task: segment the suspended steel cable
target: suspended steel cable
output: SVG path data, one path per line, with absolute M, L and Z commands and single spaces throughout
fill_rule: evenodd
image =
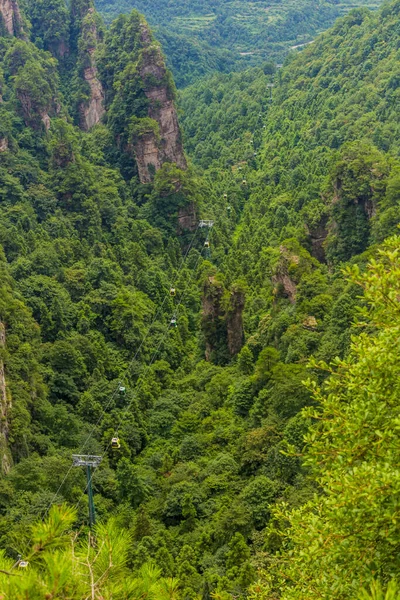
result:
M 121 376 L 122 380 L 131 369 L 138 355 L 149 335 L 153 327 L 169 296 L 170 295 L 166 295 L 162 303 L 157 309 L 153 319 L 148 328 L 139 346 L 130 362 Z M 93 436 L 99 424 L 104 417 L 104 413 L 110 406 L 114 400 L 120 388 L 120 382 L 117 387 L 111 395 L 110 399 L 104 408 L 102 414 L 92 428 L 80 449 L 79 453 L 83 455 L 88 443 Z M 59 485 L 51 500 L 44 510 L 41 511 L 40 518 L 44 519 L 47 515 L 51 507 L 54 503 L 74 467 L 74 463 L 72 461 L 63 479 Z M 190 252 L 193 247 L 200 228 L 200 223 L 198 223 L 190 242 L 182 258 L 174 279 L 178 279 L 179 275 L 183 268 Z M 25 554 L 32 540 L 32 539 L 29 539 L 25 545 Z M 101 456 L 103 458 L 109 448 L 109 444 Z M 158 351 L 166 336 L 164 336 L 157 348 Z M 86 493 L 88 486 L 87 483 L 84 493 Z M 153 359 L 146 371 L 154 361 Z M 195 267 L 197 269 L 198 260 Z M 199 258 L 202 256 L 200 252 Z M 181 302 L 182 294 L 179 302 Z
M 129 364 L 121 376 L 122 380 L 131 369 L 144 344 L 148 337 L 152 328 L 164 306 L 164 305 L 168 298 L 167 294 L 162 303 L 158 308 L 153 319 L 146 332 L 139 346 Z M 197 227 L 193 235 L 190 243 L 182 259 L 178 269 L 176 277 L 178 277 L 183 267 L 196 238 L 199 230 L 199 224 Z M 78 454 L 83 454 L 89 442 L 97 428 L 103 418 L 102 414 L 93 426 L 90 432 L 86 438 Z M 51 506 L 61 490 L 73 467 L 73 464 L 71 464 L 63 480 L 56 491 L 52 500 L 42 516 L 43 519 L 46 516 Z M 111 395 L 110 399 L 104 408 L 103 413 L 110 407 L 118 392 L 120 384 L 118 386 Z
M 122 380 L 131 369 L 136 359 L 140 352 L 168 298 L 167 294 L 159 307 L 158 307 L 153 319 L 148 328 L 139 346 L 129 364 L 121 376 Z M 110 399 L 104 408 L 103 413 L 94 425 L 85 440 L 80 450 L 79 455 L 83 453 L 101 421 L 104 417 L 104 413 L 110 407 L 116 396 L 120 388 L 120 382 L 118 386 L 111 395 Z M 200 227 L 199 223 L 183 256 L 174 279 L 178 279 L 196 239 Z M 47 507 L 41 514 L 42 520 L 46 517 L 51 507 L 54 503 L 63 486 L 67 480 L 74 466 L 73 462 L 69 468 L 58 488 Z M 153 356 L 151 361 L 147 367 L 143 376 L 145 376 L 152 365 L 168 332 L 168 330 L 161 339 Z M 179 299 L 179 304 L 181 303 L 185 294 L 189 284 L 192 280 L 191 276 L 184 290 Z M 123 413 L 124 416 L 132 405 L 133 398 Z M 101 456 L 103 458 L 108 451 L 111 443 L 110 441 L 106 449 Z M 200 253 L 193 271 L 195 271 L 202 254 Z M 88 488 L 87 484 L 84 493 L 85 494 Z M 123 417 L 121 415 L 119 420 Z
M 199 255 L 194 266 L 191 270 L 192 276 L 188 279 L 185 287 L 179 298 L 178 306 L 182 303 L 191 282 L 192 282 L 193 276 L 197 269 L 199 262 L 202 257 L 203 249 L 199 254 Z M 162 337 L 155 351 L 154 352 L 150 362 L 146 367 L 145 371 L 142 376 L 144 379 L 156 359 L 161 347 L 169 332 L 169 327 Z M 125 409 L 118 417 L 118 426 L 114 431 L 114 438 L 118 438 L 119 429 L 123 417 L 127 415 L 135 399 L 135 395 Z M 89 488 L 89 483 L 87 483 L 84 489 L 74 508 L 77 509 L 80 503 L 85 496 Z M 112 444 L 112 438 L 103 451 L 101 458 L 102 460 L 106 456 Z M 96 471 L 94 471 L 92 475 L 91 481 L 93 481 L 95 477 Z M 206 242 L 209 239 L 210 231 L 209 231 L 206 238 Z M 179 308 L 175 314 L 178 314 Z

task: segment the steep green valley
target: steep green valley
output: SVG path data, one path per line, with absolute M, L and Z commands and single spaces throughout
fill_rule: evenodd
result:
M 135 10 L 105 25 L 90 0 L 9 2 L 0 2 L 0 599 L 221 600 L 331 599 L 399 600 L 399 386 L 400 208 L 399 90 L 400 0 L 389 1 L 379 10 L 353 9 L 302 51 L 288 54 L 281 69 L 270 61 L 233 73 L 216 73 L 177 92 L 160 46 L 144 17 Z M 95 514 L 87 514 L 92 489 Z M 345 8 L 337 4 L 331 19 Z
M 336 19 L 355 7 L 362 6 L 374 9 L 380 6 L 382 0 L 295 0 L 260 0 L 254 3 L 247 0 L 189 2 L 185 0 L 170 2 L 163 0 L 99 0 L 97 7 L 109 22 L 121 12 L 129 12 L 134 8 L 143 13 L 154 28 L 164 49 L 178 87 L 184 86 L 203 76 L 217 71 L 225 73 L 261 64 L 265 61 L 282 62 L 290 48 L 299 48 L 312 41 L 318 33 L 330 27 Z

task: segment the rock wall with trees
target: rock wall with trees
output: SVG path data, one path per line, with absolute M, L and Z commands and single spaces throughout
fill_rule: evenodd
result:
M 6 342 L 0 350 L 1 451 L 0 498 L 0 593 L 21 600 L 32 594 L 68 595 L 74 600 L 89 594 L 130 598 L 140 594 L 159 599 L 308 598 L 334 595 L 344 599 L 378 597 L 363 586 L 385 591 L 397 569 L 397 392 L 398 280 L 399 164 L 397 86 L 399 0 L 394 0 L 377 13 L 356 9 L 275 73 L 274 66 L 201 82 L 181 96 L 187 138 L 196 133 L 188 166 L 166 161 L 144 182 L 135 163 L 135 142 L 149 132 L 163 153 L 161 129 L 147 94 L 161 84 L 173 94 L 169 73 L 161 67 L 159 49 L 138 13 L 119 17 L 104 34 L 90 26 L 95 15 L 84 0 L 68 7 L 70 39 L 66 53 L 32 21 L 32 42 L 7 34 L 0 38 L 1 95 L 0 112 L 0 319 Z M 79 127 L 85 83 L 74 63 L 80 49 L 95 47 L 79 43 L 89 13 L 88 35 L 99 36 L 93 56 L 104 93 L 104 116 L 89 129 Z M 71 466 L 72 453 L 103 456 L 93 478 L 98 529 L 87 540 L 65 532 L 88 529 L 85 472 Z M 14 577 L 19 552 L 31 565 Z M 199 217 L 213 221 L 213 227 L 199 227 Z M 155 64 L 160 70 L 145 82 Z M 111 448 L 116 435 L 121 447 Z

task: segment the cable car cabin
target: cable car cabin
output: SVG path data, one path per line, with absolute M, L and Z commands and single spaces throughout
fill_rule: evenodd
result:
M 172 287 L 170 289 L 170 296 L 172 296 L 172 297 L 176 295 L 176 289 Z
M 120 384 L 118 390 L 119 394 L 121 395 L 125 395 L 126 389 L 122 384 Z
M 244 179 L 242 182 L 242 185 L 245 185 L 243 186 L 247 185 L 247 180 Z
M 170 321 L 170 325 L 173 327 L 177 327 L 177 320 L 174 316 Z
M 227 194 L 226 193 L 222 196 L 226 199 L 227 198 Z
M 205 241 L 204 243 L 204 247 L 208 249 L 210 247 L 210 243 L 209 241 Z
M 21 568 L 27 568 L 29 566 L 29 562 L 24 560 L 20 560 L 18 563 L 18 567 Z
M 230 212 L 232 207 L 229 205 L 227 207 L 227 211 Z
M 120 441 L 118 437 L 113 437 L 111 441 L 111 448 L 114 450 L 120 449 L 121 445 L 120 446 Z

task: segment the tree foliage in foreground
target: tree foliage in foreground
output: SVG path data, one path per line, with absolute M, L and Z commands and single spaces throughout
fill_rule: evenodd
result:
M 316 422 L 306 437 L 307 445 L 305 461 L 322 491 L 298 510 L 274 510 L 274 526 L 267 529 L 267 536 L 282 535 L 282 549 L 270 562 L 266 576 L 272 594 L 254 593 L 255 598 L 274 597 L 273 590 L 280 590 L 282 599 L 355 598 L 362 586 L 374 586 L 374 579 L 378 578 L 384 584 L 397 577 L 400 569 L 398 549 L 400 530 L 400 475 L 399 471 L 400 377 L 399 348 L 400 320 L 400 237 L 396 236 L 387 240 L 377 259 L 371 261 L 363 276 L 357 267 L 347 270 L 353 281 L 362 287 L 365 300 L 357 323 L 361 333 L 353 337 L 349 356 L 343 360 L 337 359 L 330 366 L 323 364 L 313 366 L 327 370 L 330 375 L 323 386 L 311 385 L 317 406 L 304 411 L 304 415 Z
M 56 598 L 73 600 L 109 598 L 115 600 L 138 600 L 144 598 L 151 600 L 177 600 L 181 597 L 178 592 L 178 580 L 170 578 L 163 578 L 159 569 L 151 564 L 145 564 L 135 573 L 129 567 L 129 552 L 132 545 L 132 538 L 129 532 L 120 528 L 114 519 L 97 526 L 93 532 L 70 533 L 71 528 L 76 520 L 76 512 L 65 505 L 52 507 L 45 521 L 34 524 L 26 533 L 29 537 L 29 547 L 24 554 L 24 560 L 29 565 L 22 567 L 4 556 L 4 551 L 0 556 L 0 598 L 19 600 L 38 600 Z

